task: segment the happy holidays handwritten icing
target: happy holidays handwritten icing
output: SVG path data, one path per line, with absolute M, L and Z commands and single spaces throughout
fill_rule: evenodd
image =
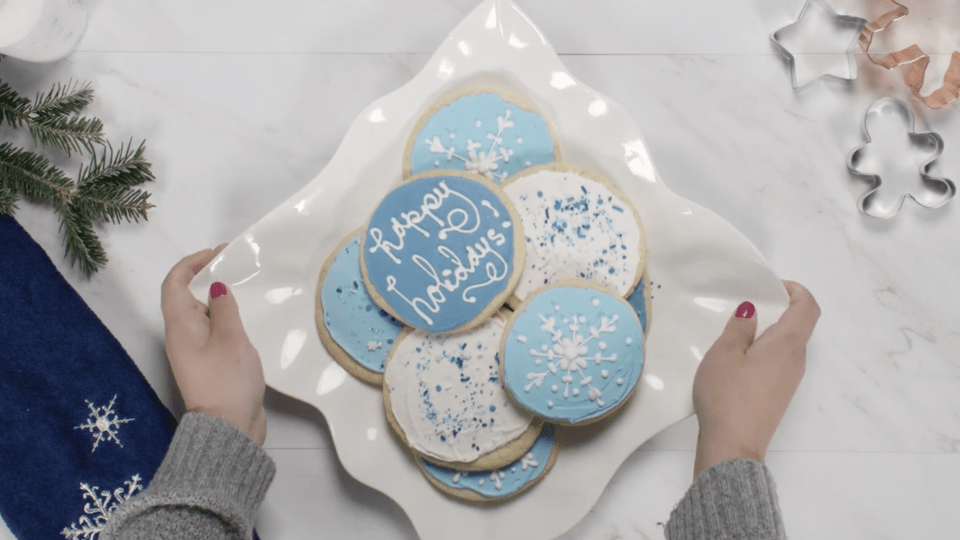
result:
M 464 177 L 445 175 L 418 178 L 401 185 L 387 196 L 371 217 L 364 242 L 364 258 L 367 278 L 372 287 L 396 314 L 409 325 L 435 332 L 457 329 L 483 312 L 492 301 L 505 292 L 516 267 L 513 225 L 510 213 L 495 186 Z

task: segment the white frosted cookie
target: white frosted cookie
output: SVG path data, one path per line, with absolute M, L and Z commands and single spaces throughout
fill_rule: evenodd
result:
M 541 421 L 512 403 L 500 380 L 499 347 L 505 324 L 503 316 L 498 315 L 472 330 L 455 334 L 431 334 L 418 329 L 402 333 L 388 356 L 384 374 L 383 393 L 388 421 L 409 447 L 422 457 L 439 464 L 461 470 L 488 470 L 504 466 L 522 457 L 534 443 L 542 425 Z
M 566 163 L 557 163 L 532 168 L 510 179 L 502 186 L 520 215 L 526 241 L 526 260 L 519 282 L 509 303 L 514 307 L 538 288 L 566 279 L 576 278 L 590 280 L 611 289 L 622 297 L 628 296 L 636 286 L 645 268 L 648 250 L 639 214 L 613 184 L 596 173 Z

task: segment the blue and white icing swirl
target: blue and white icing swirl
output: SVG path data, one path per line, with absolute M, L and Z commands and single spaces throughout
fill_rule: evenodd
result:
M 496 185 L 458 176 L 444 175 L 422 177 L 402 184 L 388 194 L 371 217 L 363 244 L 363 260 L 368 286 L 379 295 L 388 311 L 410 326 L 437 333 L 460 329 L 494 305 L 502 304 L 508 295 L 514 273 L 519 270 L 515 265 L 515 229 L 510 212 L 504 202 L 505 197 Z
M 533 420 L 532 415 L 513 405 L 500 379 L 499 348 L 505 325 L 503 317 L 495 316 L 471 331 L 439 335 L 417 330 L 402 337 L 387 363 L 384 375 L 384 386 L 389 395 L 391 411 L 409 446 L 421 454 L 447 463 L 469 463 L 515 440 L 525 433 Z
M 571 278 L 582 278 L 601 283 L 624 297 L 635 286 L 645 260 L 646 248 L 642 229 L 632 208 L 604 184 L 570 171 L 544 169 L 521 176 L 507 183 L 504 188 L 520 215 L 526 242 L 526 257 L 524 269 L 513 295 L 522 300 L 542 286 Z
M 590 420 L 606 414 L 630 394 L 640 375 L 643 362 L 643 332 L 633 308 L 622 299 L 591 288 L 586 281 L 583 286 L 559 286 L 547 289 L 529 300 L 522 312 L 517 313 L 504 342 L 504 383 L 519 404 L 549 421 L 574 424 Z
M 409 157 L 410 170 L 412 174 L 438 169 L 462 170 L 484 175 L 497 183 L 528 167 L 556 161 L 554 142 L 545 121 L 539 114 L 524 109 L 503 99 L 499 93 L 478 93 L 466 95 L 441 108 L 431 116 L 415 137 Z
M 344 351 L 365 368 L 381 374 L 389 351 L 404 326 L 374 303 L 365 287 L 360 268 L 360 234 L 358 233 L 335 257 L 324 276 L 320 292 L 323 311 L 323 322 L 330 336 Z
M 515 462 L 501 469 L 481 472 L 466 472 L 437 465 L 419 457 L 420 463 L 425 472 L 441 484 L 452 489 L 467 489 L 489 499 L 508 497 L 524 489 L 544 474 L 553 451 L 555 428 L 552 424 L 544 424 L 540 435 L 528 453 Z

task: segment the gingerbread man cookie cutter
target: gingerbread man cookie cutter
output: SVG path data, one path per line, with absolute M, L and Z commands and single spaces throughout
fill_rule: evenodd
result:
M 872 186 L 858 198 L 857 204 L 861 213 L 867 216 L 886 219 L 894 217 L 899 211 L 905 199 L 909 197 L 925 208 L 933 209 L 941 207 L 951 200 L 956 192 L 956 186 L 951 180 L 928 175 L 928 167 L 943 153 L 944 143 L 940 135 L 932 132 L 916 133 L 915 128 L 915 118 L 909 105 L 902 100 L 887 97 L 879 99 L 869 106 L 863 118 L 861 127 L 866 142 L 848 153 L 846 161 L 849 172 L 867 180 Z

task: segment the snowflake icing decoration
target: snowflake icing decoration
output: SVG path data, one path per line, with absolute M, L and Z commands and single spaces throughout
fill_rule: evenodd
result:
M 470 472 L 458 470 L 451 480 L 452 484 L 459 485 L 463 481 L 476 478 L 476 484 L 480 487 L 484 486 L 486 480 L 480 476 L 486 475 L 486 472 L 474 473 L 472 477 Z M 489 475 L 489 480 L 494 483 L 494 488 L 499 491 L 503 488 L 502 480 L 506 478 L 505 468 L 500 470 L 492 471 Z M 527 453 L 519 462 L 521 470 L 525 471 L 529 468 L 536 468 L 540 465 L 532 453 Z M 512 466 L 511 472 L 516 472 L 516 467 Z
M 117 430 L 120 424 L 130 422 L 134 420 L 133 418 L 119 418 L 119 415 L 112 409 L 117 397 L 116 394 L 107 406 L 100 407 L 96 407 L 89 400 L 85 400 L 91 412 L 89 416 L 86 424 L 75 426 L 74 429 L 78 429 L 89 430 L 94 438 L 94 442 L 91 453 L 95 452 L 100 441 L 104 439 L 112 440 L 122 448 L 123 446 L 117 437 Z
M 86 502 L 83 508 L 84 514 L 78 518 L 76 523 L 72 523 L 69 528 L 64 528 L 59 534 L 70 540 L 96 540 L 112 516 L 117 507 L 143 488 L 139 483 L 141 479 L 137 473 L 128 480 L 123 482 L 126 487 L 118 487 L 111 492 L 107 490 L 102 490 L 97 494 L 99 487 L 81 483 L 80 488 L 83 493 L 82 499 L 89 499 L 93 502 Z
M 542 358 L 547 360 L 546 370 L 538 373 L 527 373 L 527 379 L 531 382 L 524 387 L 525 392 L 529 392 L 534 386 L 540 387 L 548 375 L 557 375 L 562 371 L 561 382 L 565 384 L 563 398 L 568 400 L 571 395 L 578 396 L 580 391 L 576 386 L 571 391 L 571 385 L 574 381 L 573 372 L 575 371 L 581 376 L 577 386 L 588 387 L 590 401 L 594 401 L 600 409 L 607 404 L 602 400 L 602 392 L 591 384 L 593 380 L 592 376 L 585 375 L 583 371 L 591 361 L 599 365 L 604 362 L 616 362 L 618 356 L 615 352 L 607 356 L 600 352 L 607 347 L 600 339 L 601 334 L 616 332 L 617 315 L 601 318 L 599 327 L 588 327 L 586 336 L 580 336 L 580 324 L 587 322 L 584 316 L 573 316 L 562 321 L 571 332 L 570 337 L 564 337 L 564 332 L 556 328 L 556 318 L 538 314 L 542 324 L 539 329 L 551 335 L 552 347 L 543 344 L 540 351 L 530 348 L 530 355 L 537 358 L 535 365 L 542 365 Z M 597 339 L 598 350 L 593 356 L 589 356 L 588 342 Z
M 484 143 L 467 139 L 466 143 L 467 157 L 457 154 L 456 145 L 452 143 L 449 148 L 445 147 L 440 137 L 436 136 L 424 140 L 431 152 L 445 155 L 448 163 L 455 158 L 464 162 L 467 171 L 481 174 L 492 180 L 496 179 L 502 182 L 507 176 L 506 172 L 498 174 L 493 171 L 498 170 L 498 160 L 508 164 L 510 158 L 514 153 L 513 149 L 503 146 L 503 133 L 506 129 L 514 126 L 514 122 L 510 119 L 511 109 L 506 109 L 504 116 L 497 116 L 498 130 L 496 134 L 488 132 L 487 139 L 492 141 L 489 149 L 485 152 L 476 152 Z M 455 140 L 455 134 L 451 133 L 450 138 Z M 439 161 L 434 164 L 439 167 Z

